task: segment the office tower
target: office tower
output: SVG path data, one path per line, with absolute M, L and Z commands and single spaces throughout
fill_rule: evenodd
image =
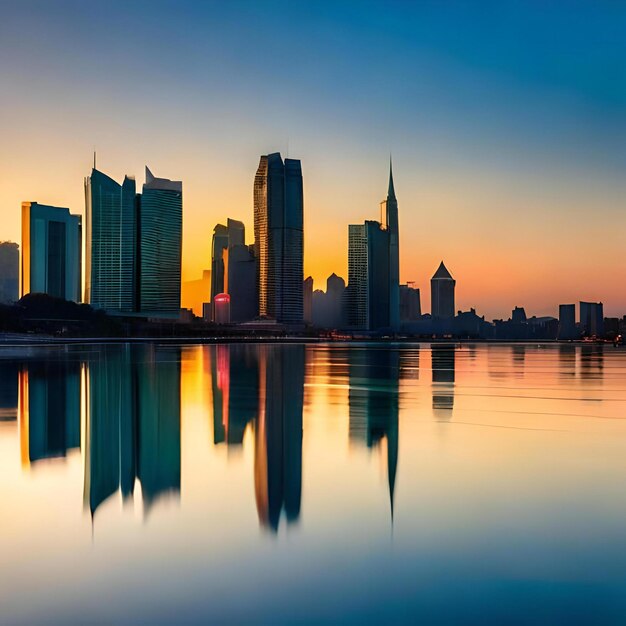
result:
M 137 290 L 136 286 L 137 266 L 137 235 L 136 186 L 134 178 L 126 176 L 121 185 L 93 167 L 90 177 L 85 179 L 86 220 L 85 255 L 85 301 L 94 308 L 103 309 L 110 313 L 131 313 L 136 310 Z
M 399 329 L 400 319 L 399 274 L 399 239 L 398 206 L 394 188 L 392 170 L 391 159 L 390 162 L 388 192 L 386 200 L 381 203 L 381 223 L 383 228 L 387 231 L 388 239 L 388 303 L 389 311 L 388 316 L 390 329 L 396 331 Z
M 516 307 L 512 311 L 511 321 L 514 323 L 525 323 L 527 320 L 527 318 L 524 307 Z
M 254 209 L 255 255 L 258 261 L 257 272 L 257 285 L 259 297 L 259 316 L 276 319 L 280 323 L 300 325 L 303 321 L 303 186 L 300 160 L 285 159 L 284 164 L 279 152 L 261 157 L 254 183 Z
M 215 226 L 212 241 L 211 260 L 212 258 L 211 285 L 211 302 L 213 302 L 215 297 L 219 294 L 228 292 L 226 286 L 227 282 L 226 257 L 230 248 L 237 246 L 245 246 L 245 227 L 242 222 L 228 218 L 226 226 L 219 224 Z
M 253 320 L 258 314 L 258 300 L 256 288 L 256 261 L 252 247 L 241 244 L 232 246 L 225 250 L 223 255 L 225 270 L 225 279 L 224 292 L 230 296 L 230 322 L 239 323 Z
M 43 205 L 33 202 L 22 202 L 22 253 L 21 292 L 23 296 L 29 293 L 43 293 L 59 298 L 76 302 L 81 302 L 81 258 L 82 254 L 81 239 L 81 216 L 70 214 L 69 209 Z
M 180 310 L 182 243 L 182 182 L 154 177 L 151 171 L 146 167 L 146 178 L 139 204 L 138 229 L 138 271 L 139 283 L 137 304 L 139 312 L 158 317 L 178 317 Z
M 603 334 L 603 305 L 601 302 L 597 303 L 580 301 L 580 323 L 585 337 L 601 337 Z
M 575 319 L 575 304 L 561 304 L 559 307 L 559 318 L 558 339 L 568 340 L 569 339 L 576 339 L 578 332 L 577 334 Z
M 398 222 L 398 211 L 393 182 L 392 170 L 390 165 L 388 192 L 387 199 L 381 205 L 381 222 L 367 221 L 362 225 L 349 225 L 348 275 L 348 285 L 346 294 L 348 325 L 354 328 L 372 331 L 386 329 L 393 331 L 399 329 L 400 311 Z
M 421 311 L 420 290 L 412 287 L 408 284 L 404 285 L 400 285 L 399 291 L 400 295 L 400 321 L 409 321 L 418 319 L 421 315 Z
M 389 288 L 389 243 L 387 231 L 382 229 L 380 223 L 373 221 L 367 221 L 362 225 L 349 225 L 348 278 L 347 296 L 348 312 L 348 326 L 365 330 L 376 330 L 390 327 Z
M 312 309 L 313 287 L 314 279 L 310 276 L 304 280 L 303 289 L 303 314 L 304 322 L 308 324 L 312 324 Z
M 455 315 L 455 287 L 456 281 L 454 280 L 442 261 L 439 267 L 431 279 L 431 313 L 433 318 L 446 320 L 453 319 Z
M 17 243 L 6 241 L 0 243 L 0 304 L 11 304 L 17 301 L 19 297 L 19 247 Z

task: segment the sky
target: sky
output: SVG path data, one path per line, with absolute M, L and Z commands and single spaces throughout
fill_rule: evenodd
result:
M 429 280 L 442 259 L 456 280 L 457 309 L 474 308 L 489 319 L 509 316 L 513 306 L 524 305 L 528 314 L 557 315 L 557 303 L 602 299 L 606 315 L 626 314 L 626 267 L 623 244 L 626 225 L 626 4 L 617 2 L 375 2 L 173 1 L 41 2 L 0 0 L 0 238 L 20 241 L 20 203 L 27 200 L 67 207 L 84 214 L 83 178 L 89 175 L 95 149 L 99 169 L 120 181 L 128 173 L 143 184 L 145 164 L 159 177 L 183 180 L 183 281 L 198 279 L 209 264 L 213 226 L 229 217 L 245 221 L 247 242 L 253 241 L 252 184 L 260 155 L 276 151 L 302 160 L 305 200 L 305 271 L 321 289 L 331 271 L 347 277 L 347 224 L 379 218 L 379 204 L 386 195 L 390 153 L 399 208 L 401 279 L 421 288 L 423 312 L 431 310 Z

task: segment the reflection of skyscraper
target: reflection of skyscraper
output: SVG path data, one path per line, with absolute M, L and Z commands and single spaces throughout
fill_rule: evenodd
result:
M 81 302 L 81 269 L 82 245 L 81 216 L 70 214 L 69 209 L 37 204 L 37 202 L 22 202 L 22 255 L 21 292 L 23 296 L 29 293 L 43 293 L 56 297 L 77 302 Z
M 259 379 L 258 346 L 250 345 L 241 345 L 219 344 L 211 349 L 214 434 L 214 444 L 225 442 L 230 445 L 241 445 L 246 427 L 256 416 L 259 406 Z
M 433 412 L 436 417 L 450 419 L 454 403 L 455 363 L 456 346 L 449 344 L 433 344 L 431 347 L 432 369 L 432 400 Z
M 455 287 L 456 281 L 454 280 L 442 261 L 439 267 L 431 279 L 431 313 L 433 318 L 440 319 L 452 319 L 455 315 Z
M 261 524 L 276 532 L 278 528 L 283 509 L 288 522 L 295 522 L 300 515 L 302 470 L 302 421 L 304 378 L 304 345 L 290 345 L 272 346 L 260 346 L 259 377 L 260 390 L 258 415 L 255 434 L 255 489 L 258 513 Z
M 275 319 L 279 322 L 289 324 L 302 324 L 303 318 L 303 186 L 300 160 L 285 159 L 284 164 L 279 152 L 261 157 L 254 183 L 254 213 L 255 253 L 257 260 L 257 283 L 259 298 L 259 315 Z
M 349 366 L 349 433 L 351 441 L 362 442 L 369 448 L 377 447 L 382 439 L 386 439 L 389 490 L 391 511 L 393 517 L 394 494 L 398 455 L 398 431 L 400 354 L 397 349 L 378 348 L 348 350 Z
M 68 450 L 80 447 L 80 365 L 77 361 L 50 359 L 28 363 L 20 374 L 20 421 L 22 432 L 27 434 L 21 442 L 28 447 L 28 454 L 23 450 L 23 458 L 33 462 L 47 458 L 66 456 Z
M 155 347 L 135 347 L 122 345 L 110 347 L 97 353 L 88 362 L 85 468 L 85 503 L 93 515 L 100 504 L 119 489 L 125 498 L 132 496 L 136 477 L 141 482 L 144 504 L 147 511 L 159 494 L 171 491 L 178 492 L 180 488 L 180 352 L 179 348 Z
M 18 408 L 18 388 L 19 364 L 13 359 L 0 360 L 0 421 L 11 421 L 16 420 Z

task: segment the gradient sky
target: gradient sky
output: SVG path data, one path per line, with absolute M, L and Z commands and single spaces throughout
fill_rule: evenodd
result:
M 142 184 L 145 163 L 158 176 L 184 180 L 183 280 L 195 280 L 210 263 L 210 243 L 213 225 L 229 216 L 246 222 L 248 242 L 252 242 L 252 183 L 260 155 L 279 150 L 285 156 L 302 159 L 305 190 L 305 270 L 320 288 L 331 271 L 347 276 L 347 224 L 376 218 L 387 188 L 388 160 L 391 151 L 400 213 L 401 279 L 422 288 L 422 310 L 430 310 L 429 280 L 442 258 L 457 281 L 457 308 L 475 307 L 489 318 L 507 316 L 514 305 L 525 305 L 528 314 L 556 314 L 557 303 L 603 299 L 607 315 L 626 314 L 626 36 L 626 4 L 615 2 L 260 2 L 81 2 L 0 2 L 0 239 L 20 240 L 20 202 L 31 199 L 84 212 L 83 178 L 89 173 L 95 148 L 99 169 L 119 180 L 128 172 Z

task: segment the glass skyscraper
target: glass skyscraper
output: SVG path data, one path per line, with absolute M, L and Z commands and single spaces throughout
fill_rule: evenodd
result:
M 254 183 L 254 211 L 255 255 L 258 261 L 257 272 L 257 282 L 259 297 L 259 315 L 287 324 L 303 324 L 303 184 L 300 160 L 285 159 L 284 163 L 279 152 L 261 157 Z
M 69 209 L 37 204 L 37 202 L 22 202 L 22 255 L 21 294 L 40 293 L 77 302 L 81 302 L 81 258 L 82 254 L 81 237 L 81 216 L 70 214 Z
M 149 313 L 158 316 L 178 316 L 180 311 L 182 243 L 182 182 L 155 177 L 146 166 L 146 180 L 139 203 L 139 225 L 138 234 L 139 268 L 138 308 L 141 313 Z
M 86 256 L 85 301 L 95 308 L 103 309 L 112 313 L 132 313 L 136 308 L 136 241 L 137 221 L 135 201 L 136 187 L 134 178 L 126 177 L 121 185 L 95 168 L 85 182 L 86 216 Z

